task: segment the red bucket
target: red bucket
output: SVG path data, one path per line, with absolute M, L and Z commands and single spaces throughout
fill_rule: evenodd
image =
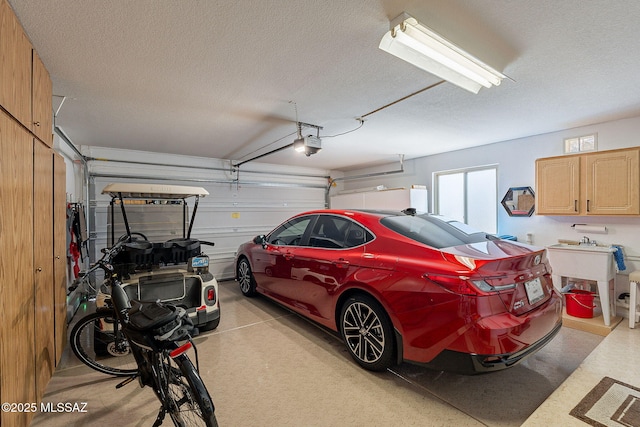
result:
M 584 318 L 593 318 L 593 309 L 595 308 L 594 301 L 595 292 L 574 289 L 565 294 L 566 308 L 567 314 L 575 317 Z

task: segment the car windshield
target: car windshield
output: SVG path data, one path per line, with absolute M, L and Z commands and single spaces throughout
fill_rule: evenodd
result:
M 460 245 L 482 242 L 491 239 L 486 233 L 478 231 L 466 224 L 445 217 L 427 214 L 413 216 L 409 215 L 388 216 L 382 219 L 381 224 L 390 229 L 402 235 L 419 242 L 438 249 Z

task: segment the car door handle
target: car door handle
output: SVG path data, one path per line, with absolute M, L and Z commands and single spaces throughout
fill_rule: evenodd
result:
M 332 262 L 332 264 L 339 268 L 348 268 L 349 264 L 350 264 L 349 261 L 347 261 L 343 259 L 339 259 Z
M 294 258 L 294 255 L 290 253 L 285 253 L 283 256 L 286 260 L 290 260 Z

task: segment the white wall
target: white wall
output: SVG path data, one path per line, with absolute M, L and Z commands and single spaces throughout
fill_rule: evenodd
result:
M 85 198 L 84 174 L 83 173 L 84 167 L 79 157 L 57 134 L 54 134 L 54 148 L 64 159 L 66 167 L 66 186 L 67 202 L 83 202 Z
M 413 184 L 426 185 L 432 195 L 432 174 L 437 171 L 450 170 L 498 163 L 498 204 L 510 187 L 530 186 L 535 190 L 535 162 L 537 158 L 563 155 L 563 138 L 598 133 L 598 151 L 620 148 L 632 147 L 640 145 L 640 116 L 627 119 L 576 128 L 473 148 L 405 161 L 405 173 L 351 181 L 344 181 L 344 189 L 371 188 L 381 185 L 389 187 L 408 187 Z M 498 224 L 498 234 L 516 235 L 519 241 L 526 241 L 526 233 L 533 233 L 533 244 L 544 246 L 556 243 L 558 239 L 579 240 L 583 235 L 570 227 L 575 223 L 584 223 L 607 226 L 608 234 L 595 234 L 587 236 L 603 244 L 618 244 L 624 246 L 627 269 L 618 277 L 619 293 L 628 289 L 628 278 L 624 275 L 636 269 L 640 269 L 640 217 L 605 217 L 551 216 L 509 217 L 503 208 L 499 205 Z M 351 172 L 347 175 L 360 175 L 377 171 L 393 170 L 397 167 L 396 163 L 384 166 Z

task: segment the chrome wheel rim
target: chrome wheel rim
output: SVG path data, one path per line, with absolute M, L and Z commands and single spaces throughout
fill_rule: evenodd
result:
M 238 269 L 238 279 L 241 291 L 244 293 L 250 292 L 251 282 L 251 271 L 249 266 L 247 262 L 244 260 L 239 263 Z
M 344 337 L 351 352 L 360 360 L 367 363 L 374 363 L 382 357 L 385 346 L 385 337 L 382 323 L 374 311 L 367 305 L 359 302 L 355 302 L 346 308 L 342 321 L 342 325 Z

